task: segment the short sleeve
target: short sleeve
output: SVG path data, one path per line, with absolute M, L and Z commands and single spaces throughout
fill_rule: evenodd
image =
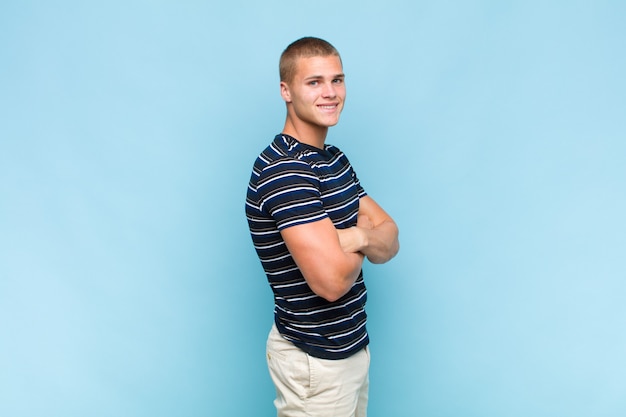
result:
M 267 166 L 260 175 L 257 187 L 261 210 L 268 213 L 275 221 L 279 230 L 289 227 L 321 220 L 328 217 L 322 204 L 319 179 L 307 163 L 293 159 L 282 159 Z
M 357 190 L 357 194 L 359 198 L 365 197 L 367 194 L 363 187 L 362 186 L 354 168 L 350 162 L 345 154 L 335 147 L 334 148 L 337 149 L 337 152 L 341 152 L 341 157 L 342 159 L 344 164 L 350 167 L 350 170 L 352 178 Z
M 352 170 L 352 176 L 357 189 L 358 197 L 361 198 L 366 196 L 367 194 L 363 187 L 362 186 L 353 168 Z

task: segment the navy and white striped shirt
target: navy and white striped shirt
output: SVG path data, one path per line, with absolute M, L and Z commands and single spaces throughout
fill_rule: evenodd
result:
M 290 254 L 279 232 L 284 228 L 330 218 L 336 228 L 347 228 L 356 225 L 360 198 L 366 195 L 353 169 L 345 155 L 337 148 L 328 144 L 321 149 L 304 144 L 285 134 L 281 134 L 262 152 L 255 162 L 247 192 L 246 205 L 246 214 L 254 246 L 261 262 L 274 295 L 275 305 L 275 323 L 281 334 L 310 355 L 327 359 L 340 359 L 347 358 L 368 344 L 365 308 L 367 293 L 361 272 L 349 292 L 335 302 L 330 302 L 318 296 L 311 290 Z

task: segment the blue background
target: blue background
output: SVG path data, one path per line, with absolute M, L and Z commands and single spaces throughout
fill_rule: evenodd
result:
M 404 1 L 314 2 L 233 0 L 228 2 L 130 0 L 102 2 L 3 1 L 0 9 L 0 416 L 273 416 L 273 389 L 264 361 L 264 342 L 272 320 L 272 297 L 250 241 L 242 209 L 252 160 L 283 126 L 285 111 L 278 91 L 277 58 L 288 43 L 306 34 L 327 38 L 342 52 L 349 98 L 340 124 L 330 131 L 328 142 L 340 146 L 349 156 L 367 190 L 399 222 L 402 252 L 389 265 L 366 265 L 372 354 L 370 416 L 626 416 L 626 167 L 626 5 L 620 1 Z

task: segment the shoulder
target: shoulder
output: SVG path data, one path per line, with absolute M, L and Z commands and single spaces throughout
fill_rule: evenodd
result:
M 308 163 L 290 156 L 283 156 L 268 163 L 262 168 L 259 177 L 259 185 L 280 177 L 291 176 L 315 176 L 312 168 Z
M 313 168 L 306 162 L 290 156 L 285 156 L 268 163 L 260 172 L 256 184 L 257 190 L 261 196 L 269 197 L 281 195 L 281 198 L 298 198 L 295 196 L 304 193 L 318 195 L 320 191 L 320 178 Z

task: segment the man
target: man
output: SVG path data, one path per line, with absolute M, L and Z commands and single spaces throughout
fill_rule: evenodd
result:
M 325 40 L 308 37 L 293 42 L 283 53 L 280 60 L 280 93 L 287 106 L 287 119 L 283 130 L 255 161 L 247 193 L 246 213 L 253 242 L 274 295 L 275 321 L 267 341 L 268 368 L 277 390 L 275 403 L 279 416 L 361 417 L 367 414 L 369 356 L 365 306 L 367 295 L 361 268 L 365 256 L 373 263 L 383 263 L 394 257 L 399 248 L 397 226 L 389 215 L 365 192 L 346 156 L 336 147 L 325 143 L 329 127 L 337 124 L 346 96 L 342 63 L 337 50 Z

